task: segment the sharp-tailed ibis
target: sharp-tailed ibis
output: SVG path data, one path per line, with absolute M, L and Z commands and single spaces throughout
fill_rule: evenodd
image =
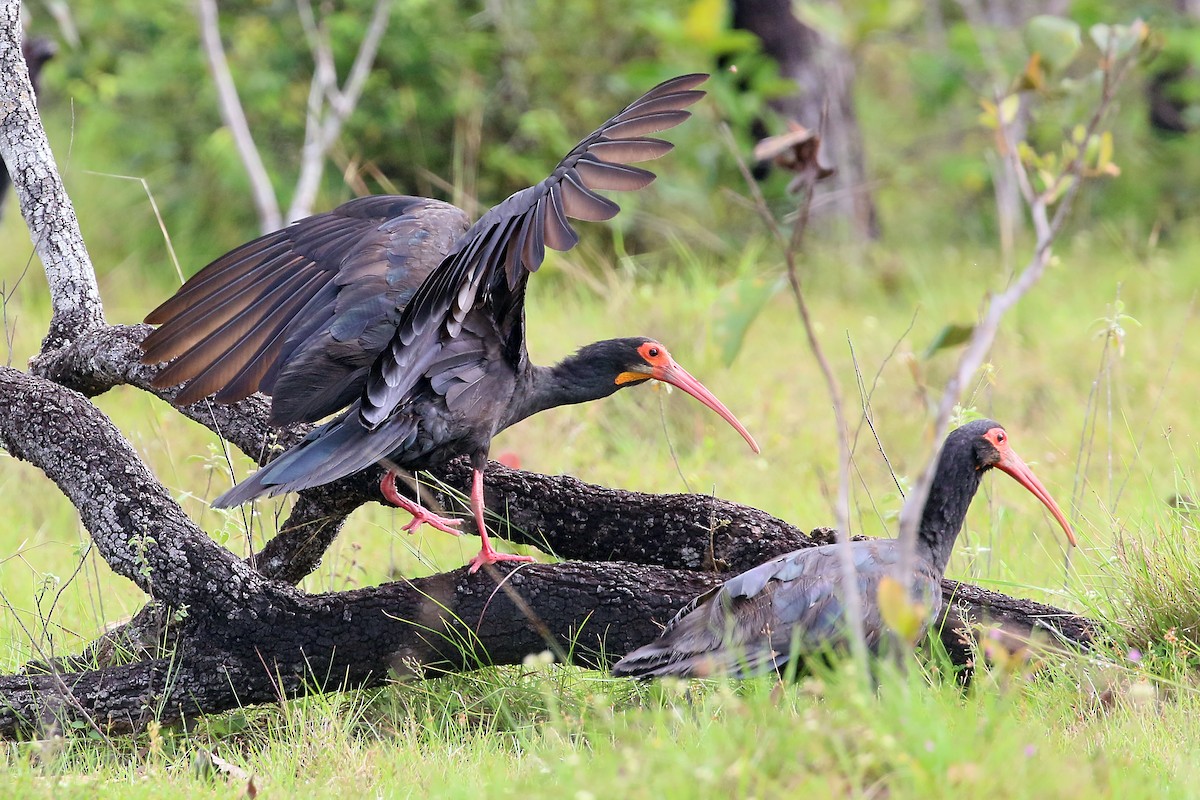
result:
M 483 547 L 470 566 L 530 558 L 498 554 L 489 543 L 483 516 L 483 472 L 493 435 L 530 415 L 552 407 L 592 400 L 652 379 L 675 385 L 707 405 L 737 429 L 757 453 L 755 441 L 728 409 L 672 359 L 664 345 L 647 338 L 615 339 L 592 344 L 552 368 L 532 365 L 526 352 L 524 302 L 527 279 L 543 263 L 546 247 L 568 251 L 579 239 L 567 218 L 604 221 L 618 213 L 618 205 L 593 190 L 637 190 L 653 181 L 654 173 L 628 164 L 660 157 L 673 145 L 645 135 L 680 125 L 703 92 L 696 89 L 708 76 L 696 74 L 671 79 L 654 88 L 581 141 L 543 182 L 511 195 L 470 226 L 463 210 L 432 199 L 395 196 L 363 197 L 245 244 L 206 266 L 146 319 L 161 326 L 144 340 L 143 362 L 171 362 L 154 381 L 162 388 L 184 383 L 174 402 L 187 405 L 214 393 L 218 402 L 234 402 L 258 390 L 272 396 L 271 421 L 279 425 L 339 415 L 215 501 L 216 507 L 231 507 L 257 497 L 318 486 L 382 462 L 390 467 L 380 486 L 385 497 L 415 515 L 407 530 L 425 522 L 454 534 L 459 521 L 439 517 L 397 493 L 393 468 L 428 469 L 459 455 L 470 455 L 474 472 L 470 501 Z
M 781 668 L 791 660 L 847 646 L 840 560 L 836 544 L 795 551 L 752 568 L 690 602 L 668 624 L 658 639 L 628 654 L 613 666 L 613 674 L 639 677 L 724 675 L 743 677 Z M 942 609 L 940 583 L 970 504 L 986 471 L 994 467 L 1011 475 L 1047 507 L 1074 546 L 1075 539 L 1068 522 L 1043 485 L 1011 448 L 1006 430 L 993 420 L 976 420 L 951 432 L 945 441 L 918 529 L 912 600 L 927 611 L 916 634 L 922 637 Z M 898 539 L 876 539 L 851 542 L 867 647 L 875 651 L 884 639 L 885 625 L 878 592 L 886 576 L 893 576 L 901 553 Z

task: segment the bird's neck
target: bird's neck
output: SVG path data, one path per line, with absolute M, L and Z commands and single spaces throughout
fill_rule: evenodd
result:
M 951 452 L 944 451 L 938 462 L 938 467 L 923 511 L 918 533 L 918 552 L 935 567 L 939 575 L 944 574 L 957 538 L 962 527 L 970 504 L 980 485 L 983 472 L 976 468 L 968 453 L 959 451 Z
M 611 381 L 599 378 L 586 359 L 576 354 L 550 367 L 531 364 L 522 376 L 521 383 L 514 394 L 514 402 L 509 414 L 506 427 L 542 411 L 559 406 L 582 403 L 606 397 L 616 392 L 621 386 Z

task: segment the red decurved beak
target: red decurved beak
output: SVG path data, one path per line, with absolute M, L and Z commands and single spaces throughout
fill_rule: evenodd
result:
M 1001 451 L 1001 457 L 995 466 L 1008 474 L 1023 486 L 1042 502 L 1062 527 L 1071 545 L 1076 546 L 1077 542 L 1073 532 L 1065 516 L 1043 485 L 1019 456 L 1008 447 L 1004 447 Z
M 756 454 L 761 452 L 755 440 L 747 430 L 727 408 L 720 400 L 671 358 L 665 366 L 655 366 L 648 377 L 667 383 L 684 391 L 715 412 L 740 433 Z

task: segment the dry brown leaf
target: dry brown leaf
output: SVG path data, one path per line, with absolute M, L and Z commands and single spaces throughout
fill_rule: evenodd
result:
M 756 161 L 770 161 L 780 168 L 795 173 L 797 177 L 788 188 L 793 191 L 799 188 L 799 184 L 808 179 L 818 181 L 830 177 L 835 173 L 835 169 L 820 164 L 820 136 L 793 120 L 788 120 L 789 130 L 785 133 L 765 138 L 756 145 L 753 154 Z

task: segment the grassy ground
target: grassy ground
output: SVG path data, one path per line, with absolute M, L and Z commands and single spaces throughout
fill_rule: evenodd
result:
M 799 792 L 877 796 L 1192 796 L 1197 770 L 1196 694 L 1188 670 L 1199 616 L 1190 521 L 1167 505 L 1173 495 L 1190 495 L 1197 454 L 1192 426 L 1199 344 L 1194 309 L 1200 241 L 1184 237 L 1167 250 L 1125 246 L 1116 234 L 1080 231 L 1036 292 L 1006 321 L 988 369 L 966 404 L 1008 426 L 1014 444 L 1075 521 L 1082 546 L 1070 555 L 1043 508 L 1001 475 L 985 482 L 949 570 L 950 576 L 1138 625 L 1150 640 L 1137 664 L 1119 646 L 1108 663 L 1050 665 L 1038 676 L 991 674 L 968 695 L 927 672 L 885 677 L 873 695 L 842 674 L 782 689 L 765 680 L 739 685 L 636 687 L 601 675 L 537 664 L 341 697 L 318 698 L 206 721 L 194 732 L 166 731 L 109 749 L 95 742 L 5 746 L 6 783 L 19 795 L 50 796 L 160 796 L 166 791 L 226 797 L 241 791 L 241 780 L 197 767 L 198 754 L 208 749 L 253 774 L 258 785 L 279 796 L 777 796 Z M 764 447 L 758 458 L 704 409 L 676 393 L 635 389 L 601 403 L 548 412 L 501 435 L 492 451 L 517 453 L 525 468 L 641 490 L 712 492 L 810 527 L 830 523 L 836 468 L 828 401 L 787 295 L 770 299 L 731 366 L 722 362 L 724 315 L 738 280 L 779 271 L 775 257 L 750 255 L 718 265 L 681 247 L 663 270 L 644 262 L 598 265 L 558 261 L 534 281 L 529 311 L 532 355 L 546 364 L 588 340 L 639 333 L 657 336 L 743 420 Z M 883 252 L 815 255 L 805 261 L 808 286 L 828 350 L 857 415 L 859 377 L 872 394 L 872 422 L 901 485 L 920 468 L 928 442 L 929 406 L 953 363 L 954 351 L 924 352 L 946 323 L 969 322 L 1001 269 L 992 250 L 916 245 Z M 0 668 L 11 669 L 37 653 L 70 651 L 142 605 L 140 593 L 96 558 L 72 508 L 38 472 L 0 454 L 0 604 Z M 240 512 L 214 512 L 205 502 L 230 484 L 226 458 L 213 436 L 140 392 L 118 389 L 99 400 L 188 510 L 219 540 L 240 553 L 271 536 L 275 505 L 265 504 L 252 537 Z M 407 518 L 377 507 L 360 510 L 306 588 L 341 589 L 456 567 L 474 552 L 477 543 L 425 530 L 411 537 L 398 531 Z M 892 531 L 901 498 L 869 429 L 861 427 L 856 447 L 854 499 L 858 533 Z M 36 263 L 5 310 L 13 364 L 24 364 L 45 329 L 46 301 Z M 133 286 L 114 268 L 103 281 L 110 321 L 133 323 L 170 291 L 169 273 L 155 286 Z M 0 234 L 9 253 L 28 250 L 11 214 Z M 234 471 L 245 475 L 249 462 L 234 456 Z M 4 266 L 9 288 L 21 271 Z

